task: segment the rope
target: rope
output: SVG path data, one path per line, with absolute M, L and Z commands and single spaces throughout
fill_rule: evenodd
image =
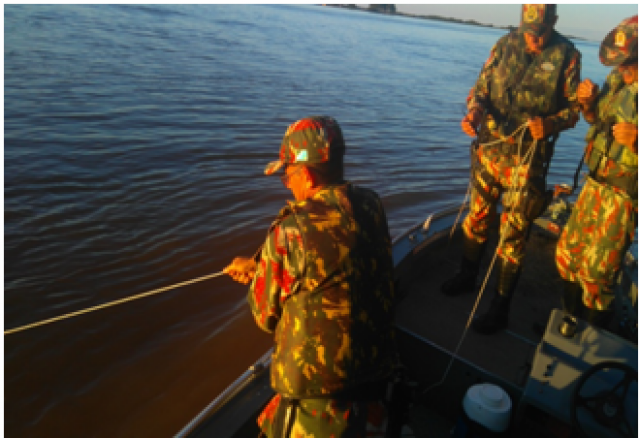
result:
M 471 191 L 472 184 L 470 179 L 467 189 L 463 203 L 462 203 L 457 216 L 452 227 L 452 229 L 450 233 L 449 238 L 448 244 L 449 244 L 457 226 L 460 217 L 468 198 L 469 198 Z
M 126 298 L 106 303 L 85 309 L 41 321 L 15 328 L 4 331 L 5 335 L 16 333 L 32 328 L 48 324 L 83 314 L 135 300 L 168 291 L 173 289 L 191 284 L 224 275 L 222 271 L 215 273 L 173 285 L 164 287 Z
M 509 138 L 514 137 L 518 132 L 522 131 L 518 148 L 518 156 L 520 151 L 521 145 L 525 130 L 527 126 L 527 122 L 525 122 L 513 132 L 510 136 L 501 138 L 490 142 L 479 144 L 479 146 L 488 146 L 496 144 L 503 142 L 506 142 Z M 472 184 L 470 179 L 464 199 L 457 216 L 449 236 L 449 243 L 455 231 L 465 204 L 470 196 Z M 517 169 L 519 171 L 519 165 Z
M 451 357 L 441 380 L 430 386 L 422 392 L 423 395 L 434 388 L 441 385 L 446 380 L 454 361 L 458 356 L 459 350 L 465 338 L 469 328 L 473 320 L 478 306 L 483 294 L 498 255 L 497 249 L 502 245 L 506 236 L 508 229 L 505 232 L 500 234 L 500 239 L 484 280 L 459 341 Z M 519 175 L 520 168 L 533 158 L 535 150 L 537 147 L 537 140 L 534 139 L 532 147 L 528 151 L 515 169 L 515 176 L 512 181 L 507 194 L 511 206 L 516 205 L 511 203 L 513 194 Z M 513 136 L 522 130 L 518 143 L 518 156 L 520 156 L 521 148 L 527 124 L 526 122 L 511 134 Z M 493 145 L 504 140 L 500 139 L 489 143 L 484 143 L 479 146 Z M 508 220 L 506 225 L 508 228 L 511 224 Z M 519 197 L 521 195 L 521 191 L 517 191 Z M 468 196 L 470 188 L 470 184 L 467 193 Z M 466 202 L 466 195 L 463 204 Z M 519 202 L 519 198 L 515 200 Z

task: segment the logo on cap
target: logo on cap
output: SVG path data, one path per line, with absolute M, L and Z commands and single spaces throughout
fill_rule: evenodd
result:
M 615 45 L 619 47 L 625 47 L 626 43 L 626 34 L 621 30 L 619 31 L 618 31 L 615 37 Z
M 295 162 L 303 162 L 308 160 L 308 154 L 307 150 L 302 150 L 296 155 L 295 160 Z
M 525 21 L 530 23 L 536 21 L 538 17 L 538 13 L 537 9 L 535 5 L 525 5 L 526 10 L 525 11 L 524 15 Z

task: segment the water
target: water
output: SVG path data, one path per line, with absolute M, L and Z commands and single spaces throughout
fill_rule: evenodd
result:
M 384 202 L 393 236 L 425 218 L 430 211 L 463 199 L 468 180 L 468 138 L 459 129 L 465 98 L 500 30 L 312 6 L 130 5 L 5 5 L 5 217 L 5 330 L 219 271 L 236 255 L 251 255 L 262 242 L 268 225 L 289 195 L 278 179 L 262 176 L 263 165 L 275 158 L 287 125 L 304 116 L 328 113 L 340 122 L 347 142 L 346 173 L 349 180 L 377 190 Z M 272 345 L 272 337 L 257 330 L 245 303 L 246 288 L 224 277 L 5 337 L 5 432 L 7 436 L 152 437 L 172 436 Z M 561 135 L 548 183 L 570 182 L 582 151 L 586 125 L 581 121 L 577 128 Z M 601 83 L 608 71 L 597 62 L 598 43 L 577 42 L 583 54 L 583 75 Z

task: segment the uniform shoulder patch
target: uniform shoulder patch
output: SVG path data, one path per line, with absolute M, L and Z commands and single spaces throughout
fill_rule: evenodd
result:
M 550 72 L 555 70 L 555 68 L 553 64 L 549 62 L 544 62 L 541 66 L 541 68 L 545 71 Z

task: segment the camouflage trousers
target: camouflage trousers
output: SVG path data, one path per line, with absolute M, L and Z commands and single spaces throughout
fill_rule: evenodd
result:
M 613 286 L 616 274 L 633 239 L 637 222 L 637 213 L 630 197 L 606 184 L 601 184 L 588 177 L 585 185 L 580 194 L 567 224 L 562 233 L 556 249 L 556 265 L 561 276 L 566 280 L 580 283 L 583 290 L 583 302 L 586 307 L 598 310 L 608 310 L 614 297 Z
M 361 402 L 332 400 L 328 399 L 304 399 L 298 400 L 293 404 L 285 402 L 280 394 L 276 394 L 267 405 L 258 418 L 257 422 L 262 432 L 262 436 L 273 438 L 287 437 L 296 438 L 384 438 L 388 420 L 388 413 L 384 404 L 380 401 L 369 401 Z M 287 430 L 291 430 L 289 434 L 285 434 Z
M 523 259 L 526 234 L 531 223 L 522 213 L 520 208 L 521 196 L 518 190 L 523 188 L 532 176 L 542 171 L 529 165 L 522 165 L 518 167 L 521 159 L 517 156 L 506 156 L 500 153 L 498 148 L 487 147 L 481 147 L 478 152 L 479 165 L 474 170 L 474 178 L 482 188 L 484 196 L 478 192 L 477 187 L 473 188 L 469 205 L 469 212 L 462 225 L 463 231 L 467 237 L 479 243 L 483 243 L 487 240 L 489 227 L 497 217 L 497 205 L 501 201 L 504 208 L 500 218 L 500 229 L 501 243 L 497 249 L 499 256 L 514 264 L 521 264 Z M 487 175 L 493 180 L 494 184 L 487 180 Z

